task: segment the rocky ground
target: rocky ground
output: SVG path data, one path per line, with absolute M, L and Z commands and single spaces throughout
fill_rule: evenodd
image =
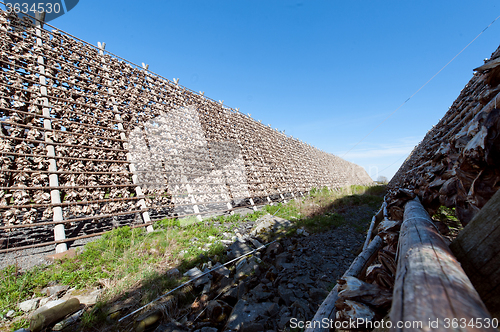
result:
M 363 241 L 362 235 L 346 227 L 321 234 L 308 235 L 304 233 L 272 243 L 259 254 L 239 261 L 227 277 L 217 273 L 213 274 L 212 291 L 200 297 L 199 301 L 204 303 L 207 309 L 200 315 L 195 309 L 181 324 L 194 330 L 209 326 L 218 330 L 233 331 L 281 331 L 286 329 L 291 318 L 299 320 L 310 320 L 339 277 L 348 267 L 355 256 L 356 251 Z M 228 249 L 245 247 L 245 243 L 237 242 Z M 160 331 L 174 331 L 165 325 L 156 329 Z
M 149 306 L 148 310 L 121 323 L 118 331 L 155 331 L 159 332 L 188 331 L 206 332 L 223 331 L 289 331 L 290 319 L 310 320 L 337 280 L 349 266 L 363 242 L 364 236 L 353 229 L 345 226 L 316 234 L 311 234 L 301 229 L 286 237 L 279 237 L 279 233 L 291 225 L 291 221 L 267 215 L 254 222 L 243 223 L 222 241 L 226 245 L 228 259 L 234 259 L 266 244 L 270 232 L 278 236 L 277 240 L 260 249 L 225 266 L 213 259 L 186 272 L 185 276 L 195 278 L 208 271 L 213 271 L 193 281 L 186 289 L 190 293 L 189 302 L 180 307 L 179 295 L 169 296 Z M 61 285 L 55 285 L 43 291 L 48 297 L 29 300 L 19 305 L 27 312 L 43 312 L 42 306 L 49 308 L 71 298 L 78 298 L 82 304 L 92 308 L 99 296 L 99 289 L 77 291 Z M 115 322 L 140 305 L 138 299 L 131 294 L 127 299 L 109 304 L 107 311 L 107 322 Z M 82 328 L 78 323 L 65 327 L 66 321 L 55 325 L 56 330 L 77 330 Z M 79 310 L 67 323 L 73 323 L 86 310 Z M 182 277 L 177 269 L 171 269 L 168 273 L 177 278 Z M 116 325 L 102 328 L 106 330 L 116 330 Z

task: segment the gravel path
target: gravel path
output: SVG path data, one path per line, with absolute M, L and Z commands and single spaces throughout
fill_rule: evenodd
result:
M 0 270 L 11 265 L 17 265 L 20 269 L 22 271 L 28 270 L 38 265 L 49 265 L 50 263 L 44 258 L 48 255 L 55 254 L 55 245 L 51 245 L 47 246 L 28 249 L 26 249 L 12 252 L 0 254 Z M 75 249 L 83 246 L 87 243 L 95 240 L 101 237 L 97 236 L 95 237 L 82 239 L 71 242 L 73 243 L 67 249 Z

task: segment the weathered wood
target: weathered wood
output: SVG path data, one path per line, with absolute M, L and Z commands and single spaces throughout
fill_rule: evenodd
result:
M 312 328 L 306 329 L 306 332 L 311 332 L 328 331 L 328 329 L 323 327 L 320 323 L 324 319 L 335 319 L 336 310 L 335 308 L 335 304 L 338 299 L 339 286 L 337 283 L 325 300 L 323 302 L 312 320 L 311 324 Z M 343 278 L 350 276 L 356 277 L 360 275 L 361 272 L 365 270 L 367 264 L 371 259 L 371 258 L 382 246 L 383 242 L 381 238 L 377 235 L 371 242 L 367 248 L 359 255 L 358 255 L 349 268 L 344 274 Z
M 367 233 L 367 235 L 363 246 L 363 250 L 365 250 L 368 246 L 371 240 L 373 230 L 375 226 L 376 218 L 376 216 L 375 215 L 372 219 L 369 229 Z
M 362 250 L 365 250 L 368 246 L 372 238 L 375 234 L 373 232 L 375 228 L 379 225 L 382 220 L 384 220 L 384 213 L 387 213 L 387 204 L 384 200 L 381 207 L 377 213 L 372 218 L 370 225 Z
M 500 248 L 499 244 L 500 236 L 500 190 L 496 193 L 465 228 L 460 232 L 458 236 L 451 244 L 450 248 L 456 256 L 465 271 L 489 310 L 494 317 L 500 318 Z
M 382 288 L 377 285 L 364 282 L 355 277 L 349 277 L 344 277 L 339 280 L 339 298 L 351 300 L 366 304 L 376 308 L 389 307 L 392 300 L 392 292 Z
M 467 276 L 432 222 L 428 214 L 417 198 L 408 202 L 405 207 L 404 220 L 401 227 L 398 254 L 397 272 L 393 296 L 393 300 L 390 317 L 393 324 L 392 331 L 424 330 L 429 331 L 447 331 L 451 330 L 460 331 L 493 331 L 497 329 L 480 328 L 476 325 L 458 324 L 457 328 L 446 328 L 447 320 L 463 319 L 467 322 L 479 320 L 492 319 L 485 306 Z M 396 322 L 422 322 L 422 328 L 399 328 Z M 438 320 L 438 326 L 429 326 L 429 322 L 433 322 Z
M 80 309 L 80 301 L 76 298 L 72 298 L 51 308 L 43 311 L 33 316 L 30 321 L 30 330 L 33 332 L 37 332 L 61 319 L 67 315 L 75 312 Z
M 41 56 L 37 56 L 37 63 L 39 64 L 40 76 L 39 74 L 40 90 L 43 102 L 43 106 L 42 113 L 45 118 L 43 121 L 45 129 L 51 130 L 52 128 L 51 120 L 46 118 L 50 116 L 50 106 L 48 96 L 46 79 L 45 75 L 45 59 Z M 49 186 L 54 187 L 59 186 L 59 180 L 57 172 L 57 167 L 56 158 L 51 158 L 56 156 L 54 145 L 50 144 L 54 141 L 47 135 L 45 135 L 45 140 L 47 144 L 47 155 L 49 163 Z M 36 24 L 37 46 L 42 47 L 42 39 L 41 39 L 43 23 L 45 16 L 45 12 L 36 12 Z M 64 240 L 66 238 L 64 224 L 59 224 L 59 223 L 54 226 L 54 241 Z M 59 222 L 64 219 L 62 209 L 60 206 L 54 206 L 52 210 L 54 222 Z M 58 189 L 52 189 L 50 192 L 52 204 L 61 204 L 61 196 Z M 56 245 L 56 253 L 67 251 L 67 243 L 60 243 Z

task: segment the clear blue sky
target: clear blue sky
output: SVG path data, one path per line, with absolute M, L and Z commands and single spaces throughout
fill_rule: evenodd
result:
M 445 0 L 351 1 L 318 0 L 302 1 L 255 0 L 151 1 L 108 1 L 80 0 L 79 4 L 68 13 L 49 23 L 95 45 L 98 41 L 106 42 L 106 49 L 133 62 L 149 64 L 149 69 L 169 79 L 180 78 L 180 84 L 211 97 L 252 116 L 325 151 L 341 156 L 408 98 L 500 14 L 499 0 L 456 1 Z M 365 167 L 375 180 L 379 174 L 391 178 L 410 151 L 444 114 L 473 74 L 472 69 L 480 65 L 498 47 L 500 40 L 500 20 L 494 24 L 436 78 L 363 142 L 343 158 Z

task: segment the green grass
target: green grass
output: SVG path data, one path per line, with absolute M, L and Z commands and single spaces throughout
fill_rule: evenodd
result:
M 459 222 L 458 218 L 456 218 L 455 213 L 455 208 L 448 208 L 442 205 L 434 215 L 433 218 L 443 222 L 450 221 L 455 222 Z
M 82 320 L 83 327 L 88 328 L 106 319 L 105 305 L 112 302 L 133 290 L 140 292 L 141 303 L 145 303 L 182 283 L 186 279 L 174 280 L 164 273 L 168 268 L 177 267 L 182 273 L 193 266 L 209 261 L 207 257 L 219 257 L 220 261 L 225 262 L 225 247 L 216 241 L 224 238 L 222 233 L 233 230 L 245 221 L 254 221 L 266 213 L 275 214 L 279 217 L 294 221 L 294 226 L 287 234 L 295 233 L 296 228 L 305 228 L 309 233 L 322 232 L 344 225 L 350 225 L 360 232 L 366 231 L 367 225 L 366 221 L 351 221 L 350 212 L 359 207 L 368 207 L 376 210 L 380 206 L 384 187 L 372 187 L 352 186 L 341 190 L 313 189 L 309 196 L 289 201 L 285 204 L 269 205 L 258 211 L 242 216 L 238 214 L 216 217 L 200 221 L 195 218 L 185 220 L 173 219 L 165 219 L 154 223 L 155 232 L 148 233 L 142 228 L 131 228 L 127 226 L 116 229 L 87 244 L 76 257 L 57 261 L 48 266 L 34 268 L 21 273 L 14 265 L 0 271 L 0 317 L 12 309 L 21 315 L 17 308 L 18 303 L 33 297 L 40 296 L 40 290 L 50 284 L 62 284 L 81 289 L 98 286 L 105 288 L 103 301 L 84 313 Z M 26 325 L 26 320 L 21 320 L 16 323 L 16 328 Z
M 432 217 L 433 220 L 439 221 L 448 227 L 450 231 L 448 235 L 449 238 L 454 239 L 463 228 L 463 226 L 455 215 L 455 208 L 448 208 L 442 205 Z
M 21 319 L 14 322 L 13 326 L 13 330 L 17 330 L 23 328 L 28 328 L 29 326 L 29 321 L 25 318 L 21 318 Z
M 324 215 L 314 216 L 309 218 L 305 218 L 298 221 L 297 224 L 298 227 L 304 227 L 310 232 L 316 233 L 318 232 L 325 231 L 331 228 L 339 227 L 345 224 L 345 220 L 344 217 L 336 213 L 329 213 Z

